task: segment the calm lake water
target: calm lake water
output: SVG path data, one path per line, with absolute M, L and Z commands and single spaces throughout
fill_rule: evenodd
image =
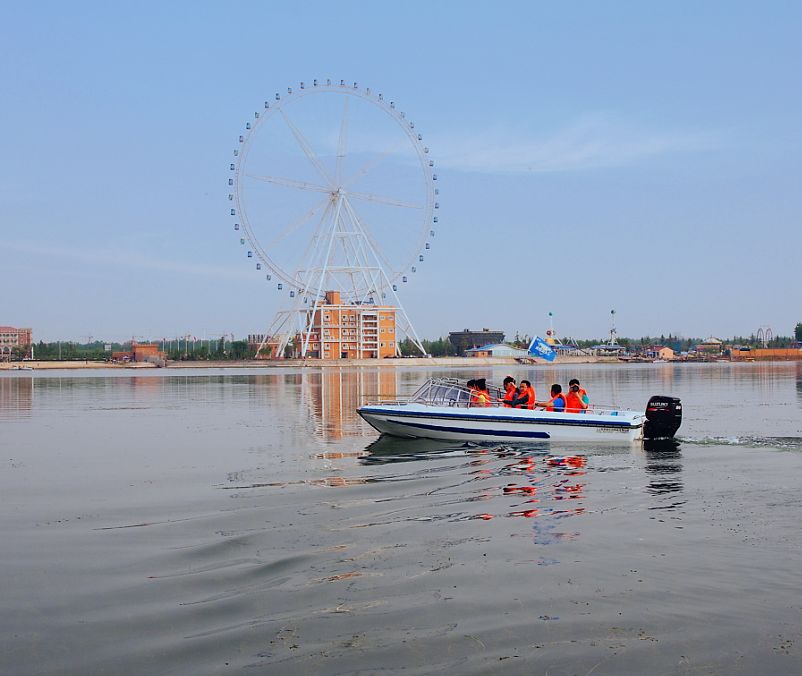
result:
M 511 368 L 468 370 L 380 368 L 315 370 L 185 370 L 0 373 L 0 672 L 11 674 L 194 674 L 247 673 L 303 674 L 544 673 L 555 674 L 688 673 L 799 673 L 802 669 L 802 364 L 713 364 L 513 368 L 513 376 L 532 380 L 542 398 L 549 384 L 579 377 L 594 402 L 643 409 L 651 393 L 682 397 L 685 417 L 677 450 L 648 453 L 638 446 L 448 446 L 381 439 L 353 411 L 362 400 L 411 392 L 430 375 L 502 379 Z

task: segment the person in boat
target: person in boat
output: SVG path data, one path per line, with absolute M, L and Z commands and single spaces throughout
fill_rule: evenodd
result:
M 513 408 L 519 408 L 533 410 L 536 403 L 535 391 L 528 380 L 522 380 L 516 396 L 505 404 L 506 405 Z
M 477 396 L 476 387 L 476 382 L 473 378 L 467 381 L 466 386 L 469 391 L 470 397 L 470 401 L 471 405 L 475 405 Z
M 489 397 L 484 394 L 479 388 L 477 380 L 471 379 L 466 384 L 470 394 L 470 406 L 485 406 L 489 405 Z
M 518 396 L 518 390 L 516 384 L 516 380 L 511 376 L 504 377 L 503 383 L 504 395 L 501 401 L 504 407 L 511 407 L 510 402 Z
M 573 413 L 583 413 L 588 409 L 589 403 L 589 398 L 586 391 L 582 388 L 578 379 L 574 378 L 569 381 L 569 389 L 565 396 L 566 412 Z
M 479 395 L 479 406 L 491 406 L 492 399 L 489 391 L 487 387 L 487 383 L 485 378 L 480 378 L 475 381 L 477 390 Z
M 537 405 L 544 407 L 547 411 L 564 412 L 566 408 L 566 401 L 565 397 L 562 393 L 561 385 L 557 384 L 553 384 L 551 387 L 551 398 L 549 401 L 541 402 L 537 402 Z

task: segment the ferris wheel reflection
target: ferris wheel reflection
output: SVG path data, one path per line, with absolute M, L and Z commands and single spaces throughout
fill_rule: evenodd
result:
M 304 372 L 302 380 L 303 399 L 314 427 L 315 436 L 323 440 L 337 440 L 349 437 L 375 437 L 375 431 L 364 423 L 356 412 L 357 408 L 368 400 L 394 399 L 398 390 L 399 374 L 395 368 L 379 367 L 358 367 L 356 368 L 323 368 L 319 370 Z

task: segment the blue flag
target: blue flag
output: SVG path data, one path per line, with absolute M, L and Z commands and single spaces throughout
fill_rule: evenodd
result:
M 532 341 L 528 349 L 528 353 L 533 356 L 545 359 L 550 362 L 554 361 L 558 353 L 544 340 L 538 336 L 535 336 Z

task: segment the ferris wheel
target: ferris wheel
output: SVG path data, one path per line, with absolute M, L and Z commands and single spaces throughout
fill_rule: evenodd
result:
M 432 246 L 439 214 L 439 190 L 433 161 L 417 127 L 393 101 L 376 92 L 345 81 L 315 80 L 276 94 L 246 124 L 230 165 L 229 191 L 230 213 L 242 248 L 265 279 L 288 299 L 289 308 L 279 311 L 267 334 L 281 352 L 295 333 L 309 329 L 309 321 L 329 290 L 340 291 L 343 304 L 397 306 L 399 327 L 425 353 L 398 296 L 399 287 L 411 281 Z

